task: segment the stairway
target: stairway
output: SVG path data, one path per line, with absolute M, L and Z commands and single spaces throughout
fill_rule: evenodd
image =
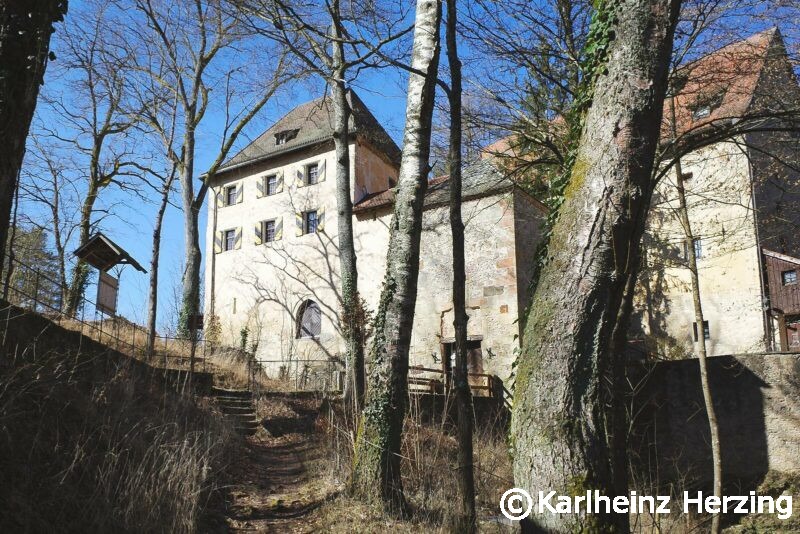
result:
M 252 392 L 248 390 L 236 390 L 213 387 L 212 393 L 225 418 L 232 422 L 235 429 L 240 433 L 247 436 L 254 435 L 259 427 L 259 423 L 255 411 L 253 400 Z

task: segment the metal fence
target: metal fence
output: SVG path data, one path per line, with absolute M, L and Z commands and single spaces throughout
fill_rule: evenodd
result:
M 210 346 L 201 336 L 193 339 L 155 335 L 152 349 L 149 345 L 149 330 L 123 317 L 106 315 L 92 299 L 84 297 L 75 313 L 68 314 L 64 312 L 62 284 L 42 270 L 15 259 L 9 262 L 3 293 L 5 299 L 16 306 L 39 314 L 67 329 L 76 331 L 112 348 L 136 358 L 166 367 L 189 368 L 190 356 L 194 347 L 196 370 L 206 371 L 206 362 L 210 353 L 220 348 Z
M 278 380 L 282 382 L 291 389 L 298 391 L 341 391 L 344 379 L 344 369 L 338 362 L 327 359 L 295 359 L 285 360 L 255 359 L 254 363 L 265 373 L 268 378 Z

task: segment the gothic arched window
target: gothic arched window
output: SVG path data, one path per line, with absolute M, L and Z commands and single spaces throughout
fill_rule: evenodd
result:
M 311 338 L 319 336 L 321 329 L 321 311 L 317 303 L 311 300 L 306 300 L 301 306 L 298 313 L 297 324 L 297 338 Z

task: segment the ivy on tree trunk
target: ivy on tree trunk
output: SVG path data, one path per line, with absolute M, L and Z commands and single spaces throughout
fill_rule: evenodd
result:
M 595 488 L 608 495 L 613 491 L 606 430 L 607 416 L 603 380 L 610 366 L 614 332 L 631 266 L 636 260 L 649 204 L 653 163 L 658 140 L 674 31 L 680 5 L 680 0 L 625 0 L 618 2 L 598 2 L 599 18 L 608 21 L 605 63 L 599 69 L 571 175 L 551 235 L 547 256 L 526 325 L 518 368 L 512 424 L 513 467 L 516 485 L 534 494 L 540 490 L 553 490 L 562 495 L 580 495 Z M 606 531 L 614 529 L 614 518 L 606 515 L 533 515 L 528 525 L 556 531 Z
M 411 69 L 409 78 L 404 141 L 394 211 L 390 231 L 385 279 L 375 322 L 375 334 L 372 347 L 368 394 L 358 432 L 351 485 L 354 495 L 366 502 L 380 502 L 389 510 L 401 513 L 407 512 L 400 471 L 401 462 L 400 451 L 403 426 L 406 412 L 408 361 L 416 300 L 423 201 L 427 188 L 432 118 L 440 48 L 441 0 L 417 0 Z

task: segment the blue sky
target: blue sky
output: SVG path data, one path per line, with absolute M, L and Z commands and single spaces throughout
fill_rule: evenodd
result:
M 102 221 L 100 229 L 125 249 L 143 265 L 149 268 L 151 249 L 152 224 L 156 210 L 157 195 L 151 194 L 149 203 L 122 192 L 110 190 L 102 192 L 102 205 L 113 205 L 113 216 Z M 383 69 L 375 71 L 363 71 L 352 86 L 393 138 L 401 145 L 405 105 L 406 74 L 393 69 Z M 179 289 L 183 257 L 182 214 L 176 206 L 170 206 L 164 220 L 160 269 L 159 314 L 161 324 L 169 324 L 175 312 L 176 293 Z M 296 105 L 321 95 L 324 89 L 319 80 L 296 85 L 292 91 L 286 91 L 273 100 L 243 133 L 231 155 L 261 133 L 273 122 Z M 144 323 L 149 275 L 127 267 L 122 270 L 119 300 L 119 313 L 139 323 Z M 217 152 L 224 119 L 218 111 L 211 110 L 198 135 L 196 175 L 203 173 Z M 744 24 L 727 24 L 746 34 L 774 25 L 772 17 L 761 17 L 748 8 Z M 58 69 L 50 68 L 47 73 L 45 86 L 47 91 L 64 91 L 68 86 Z M 20 209 L 35 219 L 50 218 L 40 207 L 27 204 Z M 41 123 L 56 123 L 43 105 L 37 111 L 37 120 Z M 789 29 L 783 20 L 782 28 L 792 44 L 795 44 L 796 20 Z M 62 44 L 63 32 L 59 26 L 54 36 L 53 47 L 57 53 Z M 80 10 L 86 0 L 74 0 L 70 5 L 71 15 Z M 201 239 L 205 232 L 205 210 L 202 210 L 200 223 Z M 87 296 L 93 300 L 96 289 L 93 285 L 88 289 Z M 464 85 L 469 86 L 469 66 Z M 462 44 L 462 55 L 467 55 L 466 44 Z M 481 68 L 493 69 L 493 65 L 484 63 Z M 76 248 L 75 243 L 70 243 L 69 250 Z M 66 24 L 70 24 L 71 19 L 69 14 Z M 177 195 L 172 199 L 178 203 Z
M 100 230 L 125 249 L 141 264 L 149 270 L 153 225 L 158 199 L 155 193 L 147 193 L 151 200 L 147 202 L 121 191 L 110 188 L 101 193 L 100 205 L 113 207 L 113 215 L 100 222 Z M 363 72 L 352 86 L 394 139 L 401 145 L 405 100 L 406 75 L 391 69 L 385 69 L 378 72 Z M 182 272 L 183 254 L 183 222 L 178 195 L 173 195 L 173 205 L 168 208 L 163 225 L 159 275 L 159 327 L 172 324 Z M 325 87 L 315 79 L 298 85 L 277 96 L 248 127 L 240 137 L 231 155 L 243 147 L 294 106 L 322 95 Z M 142 325 L 145 321 L 149 273 L 141 273 L 129 266 L 112 272 L 120 275 L 118 313 Z M 202 174 L 212 162 L 218 150 L 221 132 L 224 127 L 224 116 L 212 110 L 204 122 L 198 137 L 196 156 L 196 175 Z M 67 89 L 67 82 L 57 68 L 47 70 L 45 88 L 53 94 Z M 20 207 L 26 216 L 43 221 L 52 217 L 39 206 L 26 203 Z M 57 123 L 56 119 L 46 107 L 40 105 L 36 112 L 39 124 L 52 125 Z M 56 30 L 52 45 L 57 54 L 62 44 L 63 32 Z M 200 214 L 201 243 L 205 243 L 205 208 Z M 94 281 L 87 291 L 87 298 L 94 300 L 96 292 Z M 70 7 L 72 14 L 81 8 L 82 1 L 72 1 Z M 70 243 L 69 253 L 78 246 L 74 243 Z M 66 24 L 70 23 L 69 14 Z

